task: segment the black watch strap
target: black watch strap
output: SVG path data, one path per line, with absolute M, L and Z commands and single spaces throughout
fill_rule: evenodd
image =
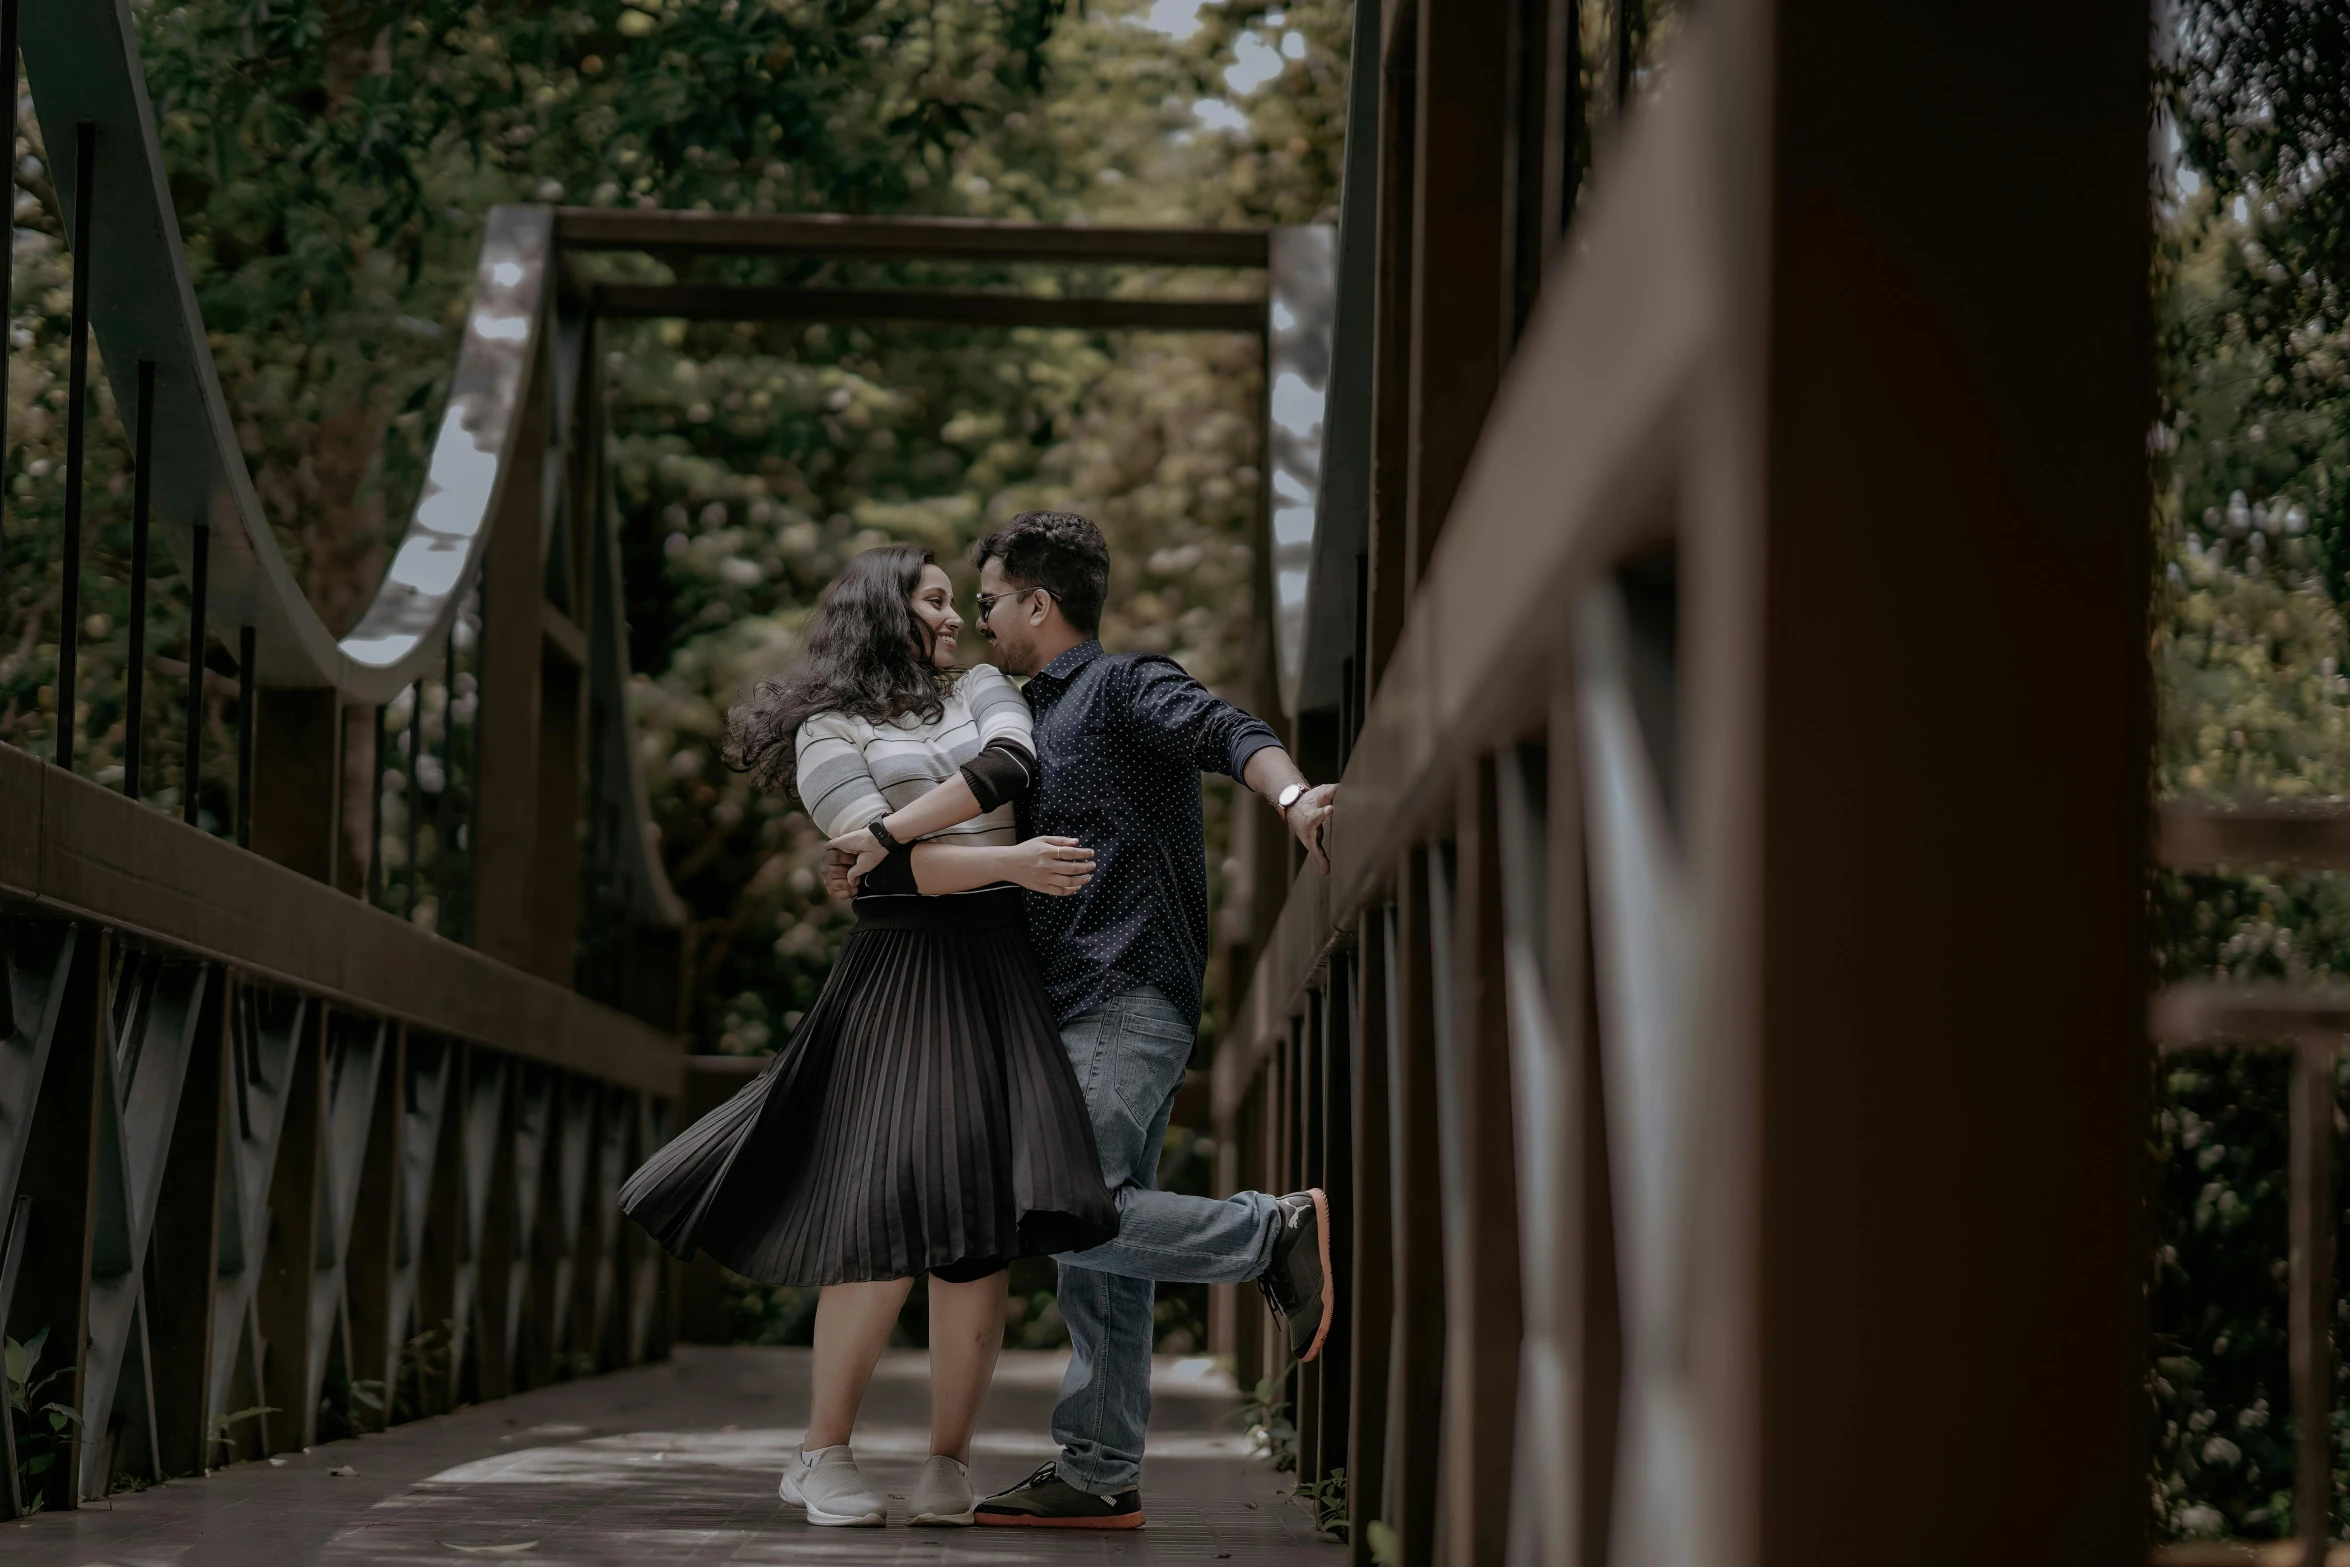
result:
M 885 818 L 875 818 L 868 826 L 867 830 L 884 850 L 893 853 L 905 847 L 887 831 L 883 824 Z

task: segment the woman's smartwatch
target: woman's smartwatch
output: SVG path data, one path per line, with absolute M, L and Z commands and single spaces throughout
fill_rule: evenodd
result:
M 884 817 L 874 819 L 866 829 L 885 852 L 895 852 L 904 846 L 890 834 L 883 825 Z

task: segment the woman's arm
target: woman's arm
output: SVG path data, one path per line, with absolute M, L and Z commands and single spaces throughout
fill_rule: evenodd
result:
M 948 778 L 906 806 L 881 817 L 882 828 L 897 842 L 910 843 L 935 835 L 1027 795 L 1041 776 L 1034 748 L 1033 719 L 1023 696 L 994 667 L 981 665 L 966 675 L 964 692 L 983 742 L 980 752 Z M 869 816 L 833 836 L 827 848 L 851 860 L 845 874 L 852 883 L 874 869 L 882 859 L 881 846 L 865 828 L 873 819 Z
M 843 714 L 828 711 L 805 720 L 795 738 L 796 789 L 804 808 L 819 830 L 829 837 L 864 825 L 888 810 L 888 803 L 871 774 L 863 753 L 863 738 L 856 722 Z
M 1007 881 L 1049 895 L 1064 896 L 1081 890 L 1092 878 L 1094 853 L 1072 837 L 1039 837 L 1006 847 L 922 843 L 912 846 L 910 858 L 916 890 L 925 895 L 953 894 Z

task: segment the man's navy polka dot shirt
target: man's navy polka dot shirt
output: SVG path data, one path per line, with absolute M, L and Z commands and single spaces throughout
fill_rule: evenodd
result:
M 1095 878 L 1072 897 L 1026 894 L 1028 922 L 1046 984 L 1063 1022 L 1094 1009 L 1122 990 L 1149 983 L 1197 1025 L 1209 937 L 1200 773 L 1206 770 L 1240 777 L 1250 756 L 1279 742 L 1267 725 L 1212 694 L 1171 659 L 1156 654 L 1109 654 L 1091 640 L 1059 656 L 1026 684 L 1043 778 L 1021 809 L 1022 835 L 1072 836 L 1095 851 Z

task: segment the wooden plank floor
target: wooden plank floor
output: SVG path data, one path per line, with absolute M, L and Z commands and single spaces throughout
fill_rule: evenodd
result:
M 1244 1455 L 1230 1383 L 1201 1362 L 1160 1362 L 1143 1492 L 1149 1526 L 1137 1532 L 904 1529 L 902 1502 L 927 1451 L 927 1365 L 918 1352 L 888 1356 L 868 1400 L 857 1441 L 861 1469 L 894 1499 L 887 1530 L 812 1529 L 774 1493 L 783 1457 L 797 1442 L 808 1410 L 806 1351 L 682 1346 L 671 1363 L 550 1388 L 268 1463 L 244 1465 L 69 1512 L 0 1525 L 0 1559 L 15 1567 L 230 1567 L 521 1560 L 586 1564 L 747 1563 L 875 1564 L 1232 1562 L 1233 1567 L 1337 1567 L 1343 1554 L 1319 1540 L 1287 1480 Z M 976 1444 L 973 1479 L 985 1490 L 1013 1483 L 1053 1451 L 1046 1429 L 1064 1356 L 1007 1353 Z

